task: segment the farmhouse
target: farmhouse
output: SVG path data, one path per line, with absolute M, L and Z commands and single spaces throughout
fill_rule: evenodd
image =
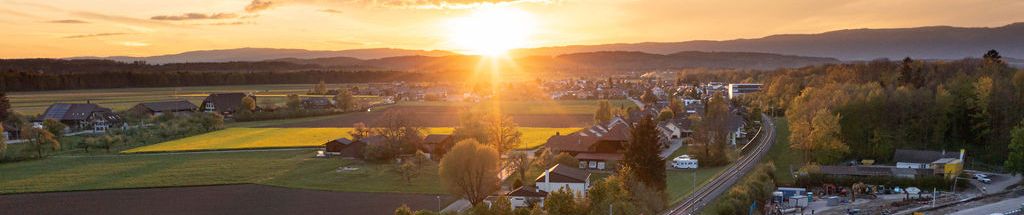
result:
M 622 159 L 624 150 L 624 145 L 628 143 L 630 136 L 631 127 L 623 120 L 619 117 L 615 117 L 606 124 L 600 124 L 571 134 L 565 135 L 557 134 L 549 138 L 544 145 L 554 153 L 568 153 L 580 161 L 579 169 L 590 169 L 603 170 L 612 168 L 616 162 Z
M 252 97 L 255 102 L 256 97 L 242 93 L 213 93 L 203 100 L 200 109 L 204 112 L 218 113 L 225 116 L 229 116 L 242 108 L 242 99 L 247 96 Z
M 302 105 L 304 109 L 330 109 L 334 107 L 336 103 L 332 100 L 324 97 L 314 97 L 312 98 L 307 98 L 302 100 Z
M 104 108 L 90 103 L 80 104 L 57 103 L 48 107 L 44 113 L 38 118 L 36 123 L 40 123 L 45 120 L 50 119 L 55 119 L 68 126 L 68 131 L 75 131 L 92 130 L 96 132 L 100 132 L 105 131 L 113 126 L 119 126 L 123 121 L 121 117 L 108 108 Z
M 590 172 L 572 167 L 556 164 L 556 165 L 547 170 L 534 181 L 539 190 L 550 193 L 566 187 L 576 195 L 581 197 L 585 197 L 590 184 Z
M 324 144 L 325 154 L 333 156 L 338 156 L 346 158 L 353 158 L 362 159 L 364 154 L 364 150 L 366 146 L 370 143 L 383 142 L 383 137 L 377 136 L 367 137 L 357 141 L 353 141 L 347 138 L 341 138 L 334 140 L 328 142 Z
M 427 153 L 429 153 L 433 159 L 440 159 L 454 143 L 454 139 L 452 135 L 446 134 L 428 134 L 420 144 L 420 149 Z
M 168 101 L 154 102 L 140 103 L 135 106 L 128 111 L 142 115 L 155 116 L 159 116 L 165 114 L 185 114 L 192 113 L 198 110 L 198 107 L 190 102 L 183 100 L 176 101 Z

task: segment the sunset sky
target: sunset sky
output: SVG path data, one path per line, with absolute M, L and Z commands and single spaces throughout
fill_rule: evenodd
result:
M 476 47 L 495 41 L 516 41 L 510 45 L 490 48 L 506 48 L 590 44 L 754 38 L 783 33 L 812 33 L 851 28 L 887 28 L 944 25 L 975 27 L 996 27 L 1024 20 L 1024 1 L 1014 0 L 910 0 L 902 1 L 882 0 L 840 1 L 818 0 L 729 1 L 661 0 L 314 0 L 0 0 L 0 58 L 95 56 L 143 56 L 178 53 L 183 51 L 251 47 L 333 50 L 389 47 L 394 48 L 474 52 Z M 497 40 L 476 40 L 468 37 L 491 37 L 507 35 L 514 30 L 517 34 Z M 496 7 L 503 15 L 493 16 Z

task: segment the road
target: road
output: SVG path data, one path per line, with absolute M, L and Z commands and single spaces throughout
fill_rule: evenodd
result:
M 1024 197 L 1018 197 L 1014 198 L 1008 199 L 994 203 L 981 206 L 973 208 L 962 210 L 951 214 L 954 215 L 961 215 L 982 214 L 1003 213 L 1014 210 L 1024 208 L 1024 205 L 1021 204 L 1024 203 Z
M 681 215 L 698 214 L 703 208 L 709 204 L 720 195 L 726 192 L 734 184 L 754 168 L 769 150 L 775 141 L 775 126 L 771 118 L 766 115 L 762 114 L 763 124 L 762 130 L 752 143 L 758 145 L 754 149 L 747 154 L 741 157 L 724 171 L 711 180 L 710 182 L 694 191 L 691 195 L 676 205 L 675 205 L 664 214 L 675 215 Z

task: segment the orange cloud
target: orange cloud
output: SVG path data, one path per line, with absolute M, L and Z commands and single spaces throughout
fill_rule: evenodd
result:
M 166 20 L 173 21 L 190 20 L 213 19 L 226 19 L 235 18 L 239 16 L 237 14 L 229 13 L 204 14 L 199 13 L 188 13 L 181 15 L 170 15 L 154 16 L 150 18 L 153 20 Z

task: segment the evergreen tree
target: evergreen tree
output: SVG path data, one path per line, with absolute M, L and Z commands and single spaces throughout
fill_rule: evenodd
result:
M 637 177 L 638 181 L 649 187 L 662 192 L 666 187 L 666 163 L 659 155 L 663 145 L 658 134 L 654 120 L 649 116 L 644 116 L 635 126 L 631 132 L 632 137 L 630 142 L 627 144 L 623 162 L 626 167 L 630 168 Z

